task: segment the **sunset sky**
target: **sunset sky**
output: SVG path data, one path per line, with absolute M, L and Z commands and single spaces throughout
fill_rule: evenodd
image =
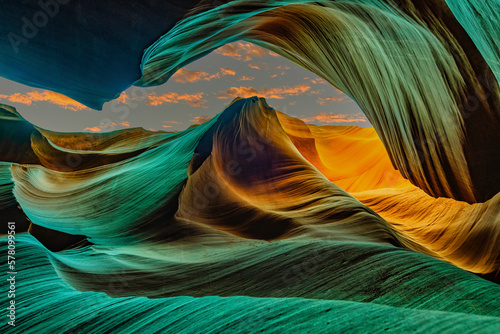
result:
M 343 93 L 309 71 L 263 48 L 247 42 L 239 41 L 224 46 L 180 70 L 164 85 L 146 88 L 132 87 L 123 92 L 118 99 L 105 104 L 102 111 L 90 109 L 62 95 L 49 91 L 33 88 L 0 78 L 0 103 L 12 105 L 29 121 L 40 127 L 55 131 L 72 132 L 105 132 L 130 127 L 142 127 L 146 129 L 170 131 L 183 130 L 194 124 L 206 121 L 221 111 L 236 97 L 260 96 L 265 98 L 272 107 L 291 116 L 299 118 L 308 123 L 320 125 L 354 125 L 362 127 L 371 126 L 355 102 Z

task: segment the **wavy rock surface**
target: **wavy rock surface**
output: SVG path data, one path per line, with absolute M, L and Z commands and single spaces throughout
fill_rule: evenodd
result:
M 307 331 L 326 332 L 349 331 L 360 332 L 366 329 L 374 332 L 433 331 L 448 333 L 479 331 L 483 333 L 496 333 L 500 324 L 498 309 L 499 287 L 449 265 L 412 253 L 366 244 L 350 244 L 327 242 L 296 244 L 264 244 L 253 248 L 256 255 L 267 257 L 268 252 L 288 255 L 285 263 L 277 257 L 267 266 L 252 266 L 242 263 L 238 274 L 233 276 L 232 286 L 238 286 L 253 277 L 257 280 L 262 294 L 277 282 L 283 282 L 280 274 L 273 278 L 262 274 L 262 270 L 269 272 L 285 268 L 291 277 L 285 276 L 284 291 L 296 290 L 296 294 L 307 295 L 306 285 L 325 291 L 322 287 L 328 286 L 334 289 L 317 298 L 278 298 L 248 297 L 243 292 L 233 297 L 195 297 L 185 296 L 157 299 L 141 297 L 123 297 L 111 298 L 103 293 L 77 291 L 62 281 L 42 250 L 44 248 L 28 234 L 19 237 L 18 257 L 33 260 L 28 264 L 22 264 L 16 290 L 24 301 L 18 305 L 18 322 L 15 329 L 5 329 L 4 333 L 38 333 L 42 332 L 63 333 L 115 333 L 132 332 L 193 333 L 197 332 L 216 333 L 303 332 Z M 102 283 L 111 291 L 122 295 L 130 286 L 123 273 L 118 273 Z M 398 284 L 392 276 L 403 277 L 403 287 L 391 293 L 392 288 Z M 1 238 L 1 247 L 6 247 L 6 238 Z M 209 276 L 210 270 L 204 269 L 203 276 Z M 291 292 L 275 293 L 281 297 Z M 356 283 L 352 282 L 345 278 L 356 278 Z M 438 273 L 433 279 L 428 275 Z
M 279 1 L 170 2 L 105 0 L 98 3 L 74 1 L 59 7 L 60 12 L 16 53 L 9 38 L 0 40 L 0 75 L 29 85 L 56 90 L 96 109 L 133 83 L 144 86 L 162 84 L 181 67 L 226 43 L 242 39 L 264 46 L 317 74 L 355 99 L 375 128 L 311 126 L 273 110 L 262 98 L 237 99 L 211 121 L 178 133 L 152 132 L 134 128 L 102 134 L 67 134 L 51 132 L 28 123 L 11 107 L 0 105 L 0 207 L 3 217 L 21 222 L 18 234 L 19 268 L 19 328 L 27 332 L 80 330 L 92 333 L 130 331 L 212 332 L 305 330 L 328 331 L 356 330 L 361 324 L 376 331 L 436 330 L 498 333 L 500 304 L 499 271 L 500 191 L 498 45 L 498 0 L 457 2 L 437 0 Z M 22 30 L 24 9 L 39 10 L 34 1 L 1 3 L 2 37 Z M 108 5 L 124 18 L 110 30 L 111 18 L 101 16 Z M 46 318 L 72 319 L 70 326 Z M 1 237 L 2 248 L 6 249 L 7 238 Z M 99 324 L 91 321 L 101 311 Z
M 495 37 L 500 23 L 496 14 L 500 7 L 499 0 L 484 2 L 469 0 L 460 5 L 442 0 L 396 1 L 386 0 L 338 1 L 234 1 L 210 3 L 172 2 L 162 3 L 106 0 L 97 5 L 74 2 L 59 6 L 60 13 L 39 30 L 39 35 L 20 43 L 27 49 L 17 53 L 11 38 L 4 40 L 0 59 L 2 76 L 25 83 L 58 91 L 97 109 L 107 100 L 111 100 L 132 83 L 143 86 L 162 84 L 180 68 L 228 42 L 245 39 L 270 49 L 319 75 L 355 99 L 377 131 L 395 168 L 406 178 L 432 196 L 448 197 L 473 203 L 487 201 L 500 191 L 500 155 L 496 143 L 500 141 L 499 124 L 500 89 L 498 79 L 498 42 Z M 121 34 L 114 34 L 96 44 L 94 35 L 107 30 L 110 18 L 86 17 L 84 13 L 99 13 L 102 6 L 118 7 L 123 17 L 134 20 L 132 25 L 125 23 L 115 28 Z M 37 10 L 19 2 L 3 3 L 3 29 L 6 36 L 22 30 L 25 22 L 17 19 L 26 9 Z M 73 52 L 76 45 L 94 45 L 83 54 Z M 145 52 L 140 63 L 139 52 L 149 45 Z M 27 71 L 11 71 L 19 66 Z M 136 70 L 140 64 L 142 78 Z
M 484 274 L 498 271 L 500 262 L 500 248 L 496 246 L 500 241 L 500 193 L 485 203 L 472 204 L 445 198 L 433 198 L 407 181 L 393 168 L 380 140 L 377 136 L 373 128 L 363 128 L 348 126 L 322 126 L 306 125 L 300 120 L 278 113 L 279 120 L 285 131 L 302 155 L 332 182 L 346 190 L 356 198 L 375 211 L 389 223 L 408 238 L 427 248 L 428 253 L 470 271 Z
M 282 325 L 300 331 L 305 322 L 324 330 L 344 330 L 367 321 L 374 330 L 420 328 L 425 317 L 439 317 L 433 325 L 445 329 L 493 330 L 498 325 L 500 292 L 498 285 L 424 254 L 428 254 L 479 274 L 498 271 L 498 200 L 472 205 L 450 199 L 434 199 L 396 174 L 372 129 L 310 126 L 272 110 L 262 98 L 237 99 L 212 121 L 179 133 L 150 132 L 131 128 L 101 135 L 53 133 L 30 125 L 12 110 L 4 109 L 4 121 L 25 129 L 31 154 L 9 155 L 15 196 L 31 223 L 28 235 L 20 236 L 19 249 L 30 261 L 22 265 L 21 327 L 36 331 L 46 325 L 42 317 L 35 316 L 37 308 L 53 308 L 72 305 L 71 326 L 90 332 L 125 330 L 126 322 L 103 321 L 94 326 L 89 320 L 94 308 L 105 307 L 103 318 L 119 313 L 122 319 L 131 319 L 141 312 L 141 329 L 176 330 L 175 319 L 204 318 L 199 325 L 214 332 L 237 330 L 279 330 Z M 53 293 L 56 298 L 39 299 L 36 305 L 23 306 L 35 290 L 38 294 Z M 335 321 L 339 312 L 363 309 L 362 315 L 350 313 L 345 323 Z M 370 159 L 355 159 L 361 152 L 368 152 L 380 163 L 372 164 Z M 260 310 L 259 323 L 247 323 L 254 313 L 248 307 Z M 328 180 L 327 176 L 354 192 L 354 197 Z M 372 319 L 390 314 L 387 325 Z M 230 319 L 214 312 L 214 302 L 219 313 L 234 312 Z M 169 316 L 158 323 L 152 320 L 169 311 Z M 64 326 L 54 321 L 49 327 L 60 331 Z M 87 300 L 96 298 L 96 302 L 89 310 Z M 121 298 L 112 300 L 98 292 Z M 400 203 L 408 204 L 411 209 L 399 208 Z M 161 298 L 154 302 L 142 297 Z M 335 157 L 324 155 L 335 150 Z M 460 324 L 454 323 L 460 313 Z

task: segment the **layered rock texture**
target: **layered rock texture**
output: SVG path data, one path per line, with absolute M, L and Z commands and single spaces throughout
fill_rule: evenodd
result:
M 51 132 L 30 124 L 12 107 L 0 105 L 0 210 L 5 220 L 17 222 L 19 324 L 4 331 L 101 333 L 108 332 L 285 332 L 381 331 L 497 332 L 500 327 L 500 246 L 500 171 L 499 1 L 385 0 L 304 1 L 101 1 L 19 1 L 1 3 L 0 75 L 19 82 L 59 92 L 95 109 L 131 85 L 146 86 L 164 84 L 178 69 L 225 44 L 242 39 L 258 44 L 312 71 L 356 100 L 374 128 L 313 126 L 274 110 L 261 98 L 236 99 L 209 122 L 177 133 L 147 131 L 139 128 L 100 134 Z M 36 19 L 38 11 L 46 12 L 47 22 L 43 25 Z M 0 238 L 2 249 L 7 249 L 7 235 Z

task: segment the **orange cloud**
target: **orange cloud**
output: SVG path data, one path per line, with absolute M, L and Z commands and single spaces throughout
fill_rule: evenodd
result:
M 317 84 L 328 84 L 328 82 L 327 81 L 323 79 L 318 77 L 319 78 L 309 80 L 312 82 L 310 83 Z
M 267 55 L 276 56 L 280 56 L 275 53 L 257 45 L 247 42 L 237 41 L 239 42 L 230 43 L 223 46 L 214 51 L 216 53 L 224 56 L 228 56 L 238 60 L 247 62 L 252 60 L 256 58 L 261 58 Z
M 128 99 L 130 99 L 126 93 L 124 92 L 122 92 L 118 98 L 116 99 L 120 102 L 124 104 L 126 104 Z
M 201 81 L 209 81 L 216 78 L 220 78 L 221 74 L 219 73 L 218 73 L 211 75 L 208 73 L 203 71 L 191 70 L 184 68 L 180 68 L 172 77 L 176 82 L 185 83 L 191 83 Z
M 221 73 L 223 76 L 226 75 L 232 75 L 232 76 L 236 75 L 236 72 L 228 68 L 221 68 Z
M 334 102 L 341 102 L 345 100 L 345 98 L 343 97 L 327 97 L 325 98 L 319 98 L 317 101 L 318 104 L 323 105 L 329 105 Z
M 166 129 L 172 128 L 174 126 L 172 125 L 168 125 L 170 124 L 174 124 L 178 125 L 179 124 L 183 124 L 182 122 L 174 121 L 176 120 L 173 120 L 169 121 L 165 121 L 161 122 L 163 123 L 162 127 Z
M 32 91 L 25 94 L 20 93 L 16 93 L 11 95 L 0 95 L 0 100 L 7 100 L 11 102 L 24 104 L 26 105 L 30 105 L 35 102 L 46 102 L 57 105 L 63 108 L 68 109 L 75 111 L 80 110 L 88 108 L 87 107 L 72 99 L 64 95 L 55 92 L 49 91 L 45 91 L 41 92 L 37 91 Z
M 220 78 L 221 76 L 230 75 L 236 75 L 236 72 L 228 68 L 220 68 L 221 71 L 211 75 L 207 72 L 195 70 L 191 70 L 184 68 L 180 68 L 171 78 L 177 82 L 184 83 L 192 83 L 202 81 L 209 81 Z
M 87 127 L 83 130 L 86 131 L 97 132 L 101 132 L 102 130 L 101 128 L 96 126 L 97 127 Z
M 249 97 L 256 96 L 262 97 L 270 99 L 283 99 L 287 96 L 296 96 L 307 92 L 311 87 L 305 84 L 301 84 L 292 87 L 288 86 L 281 87 L 277 88 L 268 88 L 262 87 L 257 90 L 253 87 L 232 87 L 227 90 L 223 92 L 219 92 L 217 96 L 218 99 L 231 99 L 237 97 L 241 97 L 245 98 Z
M 109 120 L 106 122 L 102 121 L 100 125 L 99 126 L 87 127 L 83 130 L 86 131 L 95 132 L 110 131 L 114 131 L 116 126 L 120 125 L 123 127 L 130 127 L 130 125 L 129 121 L 123 121 L 118 124 L 115 122 Z
M 191 122 L 193 122 L 197 124 L 202 124 L 211 120 L 212 118 L 213 117 L 203 116 L 197 116 L 192 119 L 191 118 Z
M 275 71 L 279 71 L 280 72 L 276 74 L 282 76 L 286 74 L 286 70 L 290 70 L 292 68 L 289 66 L 283 65 L 275 66 L 266 62 L 254 62 L 248 64 L 248 67 L 258 70 Z
M 260 70 L 261 68 L 259 65 L 255 64 L 249 64 L 248 66 L 253 69 L 255 69 Z
M 206 107 L 205 104 L 207 100 L 202 99 L 204 93 L 184 94 L 179 94 L 174 92 L 170 92 L 163 95 L 158 96 L 154 93 L 148 96 L 145 103 L 152 106 L 157 106 L 161 105 L 165 103 L 175 103 L 184 102 L 191 106 L 196 107 Z
M 239 80 L 238 78 L 238 81 L 251 81 L 255 79 L 255 77 L 242 76 Z
M 350 115 L 348 114 L 337 114 L 331 113 L 327 114 L 323 112 L 307 118 L 301 118 L 301 120 L 307 123 L 318 121 L 318 122 L 327 124 L 336 123 L 342 123 L 363 122 L 368 122 L 364 114 L 360 113 Z
M 103 131 L 104 130 L 112 131 L 117 125 L 117 123 L 113 122 L 110 122 L 106 123 L 101 123 L 101 125 L 100 126 L 88 127 L 85 128 L 84 131 L 99 132 Z M 126 123 L 128 123 L 127 121 Z

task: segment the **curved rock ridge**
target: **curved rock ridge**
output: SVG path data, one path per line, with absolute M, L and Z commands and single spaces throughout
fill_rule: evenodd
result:
M 300 154 L 281 127 L 275 111 L 261 98 L 236 99 L 225 111 L 209 122 L 179 133 L 157 133 L 132 129 L 102 135 L 88 134 L 61 134 L 35 128 L 30 136 L 32 149 L 40 164 L 27 164 L 21 160 L 13 161 L 12 173 L 15 183 L 14 194 L 29 218 L 37 225 L 71 234 L 84 234 L 95 242 L 101 237 L 107 238 L 117 232 L 116 238 L 135 239 L 136 225 L 152 224 L 159 219 L 169 219 L 176 223 L 167 224 L 169 232 L 176 226 L 204 227 L 223 235 L 268 240 L 287 238 L 309 232 L 320 221 L 332 225 L 339 238 L 361 237 L 369 241 L 396 243 L 405 243 L 386 222 L 343 190 L 330 182 Z
M 500 40 L 497 36 L 498 28 L 500 24 L 500 0 L 484 1 L 475 0 L 473 1 L 459 1 L 447 0 L 446 2 L 455 16 L 472 40 L 477 48 L 488 64 L 500 84 L 500 64 L 498 61 L 498 56 L 500 53 Z
M 500 315 L 500 155 L 499 20 L 500 0 L 357 0 L 323 1 L 274 0 L 194 1 L 112 0 L 92 1 L 4 1 L 0 6 L 0 75 L 19 82 L 56 91 L 97 109 L 132 84 L 146 86 L 164 84 L 178 69 L 225 44 L 242 39 L 267 48 L 313 72 L 354 99 L 375 128 L 313 126 L 274 110 L 261 98 L 235 99 L 225 110 L 206 123 L 175 133 L 129 129 L 100 134 L 51 132 L 28 123 L 12 106 L 0 105 L 0 210 L 3 218 L 16 222 L 16 251 L 19 258 L 18 329 L 7 328 L 1 332 L 129 332 L 222 332 L 345 331 L 369 327 L 374 331 L 498 332 Z M 0 236 L 0 246 L 7 250 L 8 237 Z M 99 323 L 92 321 L 97 314 L 102 317 Z M 5 293 L 0 301 L 9 304 Z M 35 20 L 46 17 L 44 25 Z
M 30 145 L 30 154 L 11 155 L 3 143 L 0 149 L 11 160 L 0 167 L 0 179 L 7 187 L 0 198 L 0 208 L 12 208 L 11 190 L 30 222 L 29 234 L 18 233 L 19 255 L 28 260 L 19 264 L 24 276 L 20 284 L 20 327 L 35 331 L 42 327 L 62 331 L 61 322 L 47 322 L 36 310 L 73 306 L 59 311 L 71 318 L 70 325 L 90 332 L 126 330 L 128 318 L 143 329 L 174 331 L 180 318 L 204 318 L 199 325 L 217 332 L 236 330 L 258 331 L 272 325 L 269 319 L 281 319 L 294 314 L 287 327 L 298 330 L 307 322 L 316 328 L 347 329 L 355 325 L 382 326 L 371 322 L 371 316 L 390 315 L 383 329 L 423 328 L 423 317 L 439 317 L 429 325 L 451 331 L 466 328 L 493 332 L 498 324 L 500 287 L 469 272 L 488 275 L 493 282 L 500 267 L 498 244 L 500 197 L 475 205 L 450 199 L 433 198 L 398 175 L 374 130 L 355 127 L 317 127 L 275 111 L 261 98 L 235 99 L 224 111 L 208 122 L 175 134 L 131 129 L 102 134 L 49 132 L 29 124 L 11 108 L 3 107 L 2 122 L 24 130 L 19 146 Z M 316 311 L 331 308 L 346 311 L 349 322 L 323 321 Z M 91 311 L 100 309 L 103 317 L 121 316 L 120 324 L 109 320 L 90 325 Z M 255 324 L 243 320 L 254 315 L 254 306 L 266 318 Z M 197 327 L 193 323 L 176 332 L 189 332 Z M 31 304 L 35 290 L 39 297 L 53 295 Z M 217 312 L 231 312 L 232 317 L 217 318 Z M 360 318 L 353 309 L 371 314 Z M 10 167 L 13 185 L 6 170 Z M 337 313 L 326 316 L 330 319 L 338 317 Z M 342 184 L 350 194 L 334 183 Z
M 307 4 L 293 4 L 273 9 L 270 2 L 252 2 L 252 7 L 243 1 L 235 1 L 208 12 L 185 19 L 145 51 L 142 65 L 143 77 L 136 84 L 149 85 L 163 83 L 179 68 L 221 45 L 239 39 L 245 39 L 270 49 L 317 74 L 348 94 L 358 103 L 379 134 L 395 167 L 406 178 L 432 196 L 450 197 L 472 203 L 485 201 L 500 191 L 500 177 L 496 171 L 500 168 L 500 155 L 496 144 L 500 139 L 498 132 L 500 96 L 498 82 L 489 66 L 444 1 L 401 2 L 398 8 L 390 1 L 365 0 L 353 2 L 348 1 Z M 480 50 L 488 54 L 494 51 L 494 43 L 483 43 Z M 498 22 L 484 18 L 491 26 L 499 28 Z M 197 39 L 204 32 L 209 38 Z M 216 17 L 228 17 L 228 20 L 215 20 Z
M 32 223 L 30 232 L 52 251 L 58 271 L 69 283 L 82 290 L 107 291 L 98 281 L 118 270 L 130 271 L 126 279 L 133 282 L 145 273 L 150 278 L 147 285 L 138 285 L 128 293 L 157 297 L 184 293 L 176 284 L 167 289 L 162 282 L 182 272 L 185 284 L 195 284 L 197 277 L 186 263 L 180 271 L 169 266 L 181 259 L 200 264 L 206 251 L 216 257 L 227 251 L 226 245 L 258 245 L 265 241 L 286 240 L 290 241 L 313 240 L 372 243 L 407 248 L 442 259 L 470 271 L 483 274 L 499 270 L 498 227 L 499 207 L 498 196 L 483 204 L 472 205 L 450 199 L 434 199 L 397 175 L 373 130 L 350 127 L 315 127 L 276 112 L 262 98 L 235 99 L 223 112 L 209 122 L 178 133 L 153 132 L 137 129 L 122 130 L 107 134 L 62 134 L 32 127 L 31 148 L 40 163 L 14 161 L 11 168 L 16 199 Z M 72 257 L 73 249 L 82 249 L 85 254 L 79 261 Z M 82 258 L 94 253 L 95 268 Z M 354 197 L 338 186 L 335 181 L 350 189 Z M 98 261 L 105 261 L 109 266 L 99 268 Z M 233 256 L 245 256 L 246 250 Z M 144 265 L 146 259 L 153 261 L 150 265 Z M 373 165 L 370 157 L 380 161 Z M 177 248 L 185 250 L 179 256 Z M 336 156 L 328 157 L 333 150 Z
M 402 177 L 400 173 L 393 168 L 389 157 L 383 145 L 374 128 L 362 128 L 355 126 L 319 126 L 307 124 L 300 120 L 277 111 L 278 118 L 286 133 L 303 157 L 316 167 L 324 176 L 334 183 L 350 193 L 354 193 L 374 189 L 412 187 L 411 183 Z
M 497 13 L 500 6 L 499 0 L 485 1 L 469 0 L 460 2 L 440 0 L 382 0 L 330 1 L 260 0 L 250 1 L 184 2 L 120 1 L 107 0 L 94 4 L 69 3 L 59 8 L 60 12 L 32 39 L 18 45 L 22 52 L 16 52 L 6 39 L 0 55 L 0 74 L 11 79 L 60 92 L 94 108 L 100 108 L 103 102 L 114 98 L 130 84 L 145 86 L 162 84 L 180 68 L 229 42 L 244 39 L 270 49 L 319 75 L 354 99 L 374 126 L 384 145 L 395 168 L 407 179 L 432 196 L 453 198 L 471 203 L 484 202 L 500 192 L 500 156 L 497 144 L 500 140 L 500 91 L 498 79 L 498 41 L 495 37 L 500 25 Z M 91 17 L 89 13 L 100 13 L 101 6 L 116 6 L 125 18 L 131 18 L 135 24 L 129 25 L 125 19 L 116 29 L 121 34 L 114 34 L 83 54 L 73 52 L 75 44 L 88 45 L 95 34 L 106 29 L 110 18 Z M 2 13 L 7 13 L 2 26 L 6 35 L 23 29 L 24 20 L 16 20 L 22 13 L 21 2 L 3 3 Z M 146 47 L 141 64 L 138 54 Z M 138 71 L 139 62 L 142 76 Z
M 28 85 L 62 93 L 92 108 L 101 109 L 104 103 L 115 98 L 141 76 L 139 67 L 143 51 L 162 35 L 174 26 L 199 0 L 113 0 L 91 1 L 59 0 L 27 0 L 25 1 L 4 1 L 0 3 L 0 68 L 0 76 Z
M 500 210 L 500 193 L 485 203 L 470 204 L 446 198 L 433 198 L 407 181 L 393 168 L 380 140 L 373 128 L 361 128 L 353 126 L 324 126 L 306 125 L 302 121 L 278 112 L 278 117 L 285 131 L 302 155 L 332 182 L 341 187 L 363 203 L 375 211 L 395 228 L 406 236 L 438 254 L 443 259 L 469 271 L 480 273 L 497 273 L 499 267 L 500 249 L 496 246 L 499 242 Z
M 29 235 L 19 235 L 17 252 L 20 258 L 33 260 L 29 265 L 24 261 L 19 264 L 24 277 L 16 283 L 19 303 L 15 328 L 5 328 L 4 333 L 32 332 L 139 333 L 159 332 L 164 333 L 257 333 L 358 331 L 362 328 L 375 332 L 400 331 L 455 333 L 472 331 L 496 334 L 500 325 L 498 301 L 500 292 L 498 286 L 447 264 L 421 255 L 374 244 L 331 242 L 319 242 L 288 244 L 284 242 L 254 244 L 249 248 L 254 251 L 243 261 L 230 260 L 223 264 L 238 266 L 238 271 L 225 281 L 227 291 L 234 287 L 241 287 L 238 296 L 227 297 L 213 296 L 200 297 L 182 296 L 166 298 L 124 297 L 110 297 L 103 293 L 77 291 L 59 278 L 60 272 L 55 271 L 42 245 Z M 102 284 L 116 296 L 133 287 L 125 280 L 123 271 L 103 279 Z M 219 286 L 213 273 L 218 269 L 206 262 L 196 270 L 200 282 L 211 276 L 210 286 Z M 236 245 L 225 254 L 225 259 L 234 259 Z M 259 258 L 268 264 L 256 265 L 248 261 L 252 258 Z M 249 279 L 256 283 L 253 290 L 244 291 Z M 261 295 L 282 298 L 250 297 L 256 290 Z M 292 291 L 307 298 L 288 298 Z M 0 247 L 7 247 L 7 238 L 1 237 Z M 73 259 L 86 255 L 73 252 Z M 311 290 L 324 291 L 314 295 Z M 179 281 L 167 281 L 165 286 Z

